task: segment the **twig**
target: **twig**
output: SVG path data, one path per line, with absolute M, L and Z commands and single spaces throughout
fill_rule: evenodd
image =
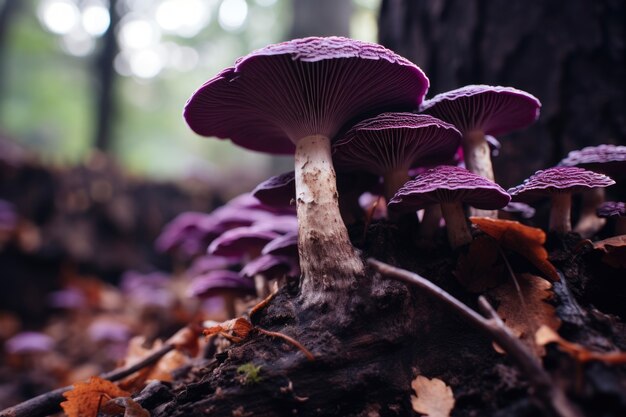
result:
M 272 337 L 277 337 L 282 339 L 291 344 L 297 348 L 302 351 L 309 361 L 313 361 L 316 359 L 312 353 L 296 340 L 282 333 L 270 331 L 258 327 L 254 329 L 259 332 L 266 335 Z
M 60 403 L 65 400 L 64 393 L 74 388 L 72 384 L 43 394 L 1 411 L 0 412 L 0 417 L 43 417 L 57 412 L 61 410 Z M 176 347 L 172 344 L 165 344 L 158 350 L 131 366 L 115 370 L 100 375 L 101 378 L 111 381 L 116 381 L 126 377 L 149 365 L 153 364 L 166 354 Z
M 406 283 L 417 286 L 430 294 L 451 308 L 476 327 L 489 335 L 517 364 L 526 375 L 533 387 L 534 394 L 541 400 L 544 405 L 561 417 L 583 417 L 582 413 L 569 401 L 564 392 L 553 380 L 527 346 L 514 336 L 510 330 L 502 321 L 488 301 L 481 295 L 478 300 L 480 309 L 485 316 L 481 316 L 444 290 L 419 275 L 384 263 L 371 258 L 366 262 L 381 274 Z

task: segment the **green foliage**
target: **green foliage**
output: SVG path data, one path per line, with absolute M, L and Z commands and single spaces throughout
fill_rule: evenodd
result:
M 260 375 L 262 365 L 257 366 L 250 362 L 237 367 L 237 372 L 239 381 L 244 385 L 252 385 L 257 384 L 262 381 L 263 378 Z

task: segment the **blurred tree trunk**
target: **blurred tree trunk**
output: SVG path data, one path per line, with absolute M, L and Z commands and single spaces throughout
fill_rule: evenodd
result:
M 350 28 L 350 19 L 352 11 L 352 4 L 351 0 L 293 0 L 293 19 L 290 34 L 291 39 L 312 36 L 349 36 Z
M 116 74 L 113 63 L 118 50 L 118 45 L 115 32 L 119 19 L 119 14 L 117 10 L 118 0 L 110 0 L 109 4 L 110 24 L 102 39 L 102 49 L 96 59 L 95 66 L 96 64 L 95 72 L 97 76 L 96 113 L 96 129 L 94 133 L 94 142 L 95 147 L 103 151 L 109 151 L 111 147 L 113 127 L 115 116 L 115 96 Z
M 10 24 L 14 18 L 21 4 L 19 0 L 5 0 L 4 2 L 0 1 L 0 103 L 3 96 L 4 96 L 5 82 L 6 78 L 5 73 L 6 68 L 5 66 L 7 51 L 8 39 Z
M 381 5 L 379 38 L 381 43 L 412 60 L 424 70 L 431 81 L 430 96 L 468 84 L 483 84 L 514 86 L 538 96 L 543 105 L 539 122 L 531 128 L 504 138 L 502 152 L 494 162 L 497 180 L 505 186 L 515 185 L 536 170 L 554 165 L 571 150 L 602 143 L 626 144 L 626 56 L 625 45 L 626 3 L 622 0 L 569 0 L 565 2 L 558 0 L 531 1 L 525 0 L 383 0 Z

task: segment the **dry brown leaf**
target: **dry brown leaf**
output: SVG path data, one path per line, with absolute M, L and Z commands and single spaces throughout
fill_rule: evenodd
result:
M 150 372 L 145 379 L 147 381 L 149 380 L 172 381 L 172 371 L 173 371 L 188 363 L 188 357 L 179 351 L 177 350 L 172 350 L 166 354 L 152 367 Z
M 594 249 L 603 251 L 605 254 L 602 258 L 603 262 L 615 268 L 626 268 L 626 235 L 619 235 L 610 238 L 595 242 L 592 244 Z
M 208 337 L 213 335 L 220 334 L 226 337 L 230 340 L 236 343 L 240 342 L 248 336 L 249 332 L 253 329 L 253 325 L 247 320 L 241 317 L 233 319 L 221 323 L 215 326 L 210 327 L 203 330 L 203 334 Z
M 543 245 L 545 243 L 546 235 L 541 229 L 526 226 L 516 221 L 503 220 L 480 217 L 470 217 L 470 221 L 479 227 L 482 231 L 495 239 L 504 247 L 514 251 L 524 257 L 536 267 L 548 278 L 553 281 L 558 281 L 559 277 L 555 267 L 548 261 L 548 254 Z
M 504 270 L 504 266 L 496 264 L 499 256 L 498 244 L 492 237 L 483 235 L 476 238 L 470 244 L 467 253 L 460 255 L 457 264 L 454 274 L 459 282 L 469 291 L 475 293 L 481 293 L 496 286 L 503 275 Z
M 177 332 L 166 341 L 166 344 L 170 344 L 174 345 L 177 350 L 182 351 L 193 357 L 197 355 L 199 350 L 199 336 L 198 332 L 193 329 L 189 327 L 184 327 Z
M 411 386 L 415 393 L 415 396 L 411 396 L 411 402 L 413 410 L 419 413 L 432 417 L 449 417 L 452 410 L 455 404 L 455 400 L 453 394 L 452 389 L 441 380 L 436 378 L 430 379 L 419 375 L 412 381 Z
M 74 388 L 62 394 L 68 400 L 61 403 L 61 406 L 68 417 L 85 417 L 96 416 L 101 405 L 110 399 L 118 397 L 129 397 L 130 393 L 126 392 L 110 381 L 97 377 L 92 377 L 86 382 L 81 382 L 74 384 Z
M 559 329 L 560 321 L 556 315 L 555 308 L 546 302 L 553 297 L 552 286 L 546 279 L 530 274 L 516 274 L 520 291 L 519 293 L 514 282 L 510 280 L 489 292 L 499 303 L 497 313 L 511 330 L 524 342 L 532 348 L 538 356 L 542 356 L 546 353 L 543 345 L 535 345 L 535 332 L 543 325 L 553 329 Z M 499 352 L 503 353 L 497 348 Z
M 119 397 L 110 400 L 103 406 L 101 411 L 105 414 L 110 415 L 117 415 L 123 412 L 123 417 L 150 417 L 150 413 L 130 397 Z
M 582 363 L 590 361 L 600 361 L 609 364 L 622 364 L 626 363 L 626 352 L 619 351 L 607 352 L 593 352 L 578 344 L 565 340 L 554 330 L 549 327 L 544 325 L 539 328 L 535 334 L 535 342 L 537 345 L 544 346 L 551 343 L 556 343 L 560 349 L 573 357 L 577 362 Z
M 141 361 L 158 350 L 162 348 L 162 342 L 156 339 L 151 348 L 145 348 L 144 346 L 146 339 L 142 336 L 135 336 L 129 341 L 127 353 L 123 363 L 123 367 L 130 367 Z M 155 366 L 155 365 L 151 366 L 147 366 L 123 379 L 119 383 L 121 387 L 130 391 L 137 391 L 142 387 Z

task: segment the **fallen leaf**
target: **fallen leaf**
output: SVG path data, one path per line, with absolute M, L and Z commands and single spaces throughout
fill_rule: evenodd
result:
M 622 364 L 626 363 L 626 352 L 619 351 L 607 352 L 595 352 L 587 349 L 581 345 L 565 340 L 553 329 L 547 326 L 543 325 L 535 332 L 535 342 L 537 345 L 544 346 L 551 343 L 556 343 L 559 349 L 571 355 L 577 362 L 582 363 L 593 361 L 600 361 L 609 364 Z
M 498 244 L 492 237 L 483 235 L 476 238 L 470 244 L 467 253 L 461 254 L 458 260 L 456 270 L 453 272 L 458 281 L 469 291 L 475 293 L 481 293 L 496 286 L 503 275 L 504 269 L 504 265 L 497 263 L 499 255 L 499 249 Z
M 212 336 L 216 334 L 221 334 L 233 342 L 238 343 L 247 337 L 253 326 L 249 321 L 241 317 L 229 320 L 210 327 L 203 330 L 203 334 L 208 337 Z
M 615 268 L 626 268 L 626 235 L 620 235 L 592 243 L 595 250 L 600 250 L 605 253 L 602 259 L 603 262 Z
M 145 381 L 153 380 L 168 381 L 173 381 L 172 372 L 175 370 L 188 363 L 188 357 L 179 351 L 177 350 L 172 350 L 163 356 L 151 369 L 150 373 L 146 376 Z
M 453 394 L 452 389 L 441 380 L 436 378 L 430 379 L 419 375 L 412 381 L 411 386 L 415 393 L 415 396 L 411 396 L 411 402 L 413 410 L 419 413 L 432 417 L 449 417 L 452 410 L 455 404 L 455 400 Z
M 68 417 L 83 417 L 96 416 L 101 405 L 110 399 L 118 397 L 129 397 L 130 393 L 126 392 L 110 381 L 97 377 L 92 377 L 86 382 L 81 382 L 74 384 L 74 388 L 62 394 L 68 400 L 61 403 L 61 406 Z
M 548 278 L 553 281 L 558 281 L 559 277 L 555 267 L 548 261 L 548 254 L 546 250 L 543 246 L 545 242 L 546 236 L 543 230 L 523 225 L 517 221 L 513 221 L 480 217 L 470 217 L 470 221 L 479 227 L 483 232 L 497 240 L 504 247 L 514 251 L 524 257 L 536 267 Z
M 190 327 L 183 327 L 166 341 L 166 344 L 170 344 L 174 345 L 177 350 L 184 352 L 193 357 L 197 355 L 199 350 L 199 329 L 195 330 Z
M 123 363 L 123 367 L 129 367 L 141 361 L 162 347 L 162 342 L 156 339 L 151 348 L 145 348 L 144 345 L 146 341 L 143 336 L 135 336 L 129 341 L 127 353 Z M 145 367 L 123 379 L 119 383 L 121 387 L 130 391 L 135 391 L 140 389 L 146 381 L 154 366 L 155 365 Z
M 130 397 L 118 397 L 113 399 L 112 399 L 105 403 L 101 410 L 104 414 L 113 416 L 114 415 L 118 415 L 123 412 L 124 417 L 150 417 L 150 413 Z
M 544 346 L 535 344 L 535 332 L 543 325 L 553 329 L 559 329 L 560 321 L 556 315 L 555 308 L 546 302 L 553 297 L 552 287 L 551 283 L 540 277 L 529 274 L 518 274 L 516 280 L 519 286 L 519 290 L 511 279 L 489 292 L 499 303 L 497 313 L 514 334 L 535 351 L 538 356 L 545 356 Z M 495 349 L 502 353 L 501 349 Z

